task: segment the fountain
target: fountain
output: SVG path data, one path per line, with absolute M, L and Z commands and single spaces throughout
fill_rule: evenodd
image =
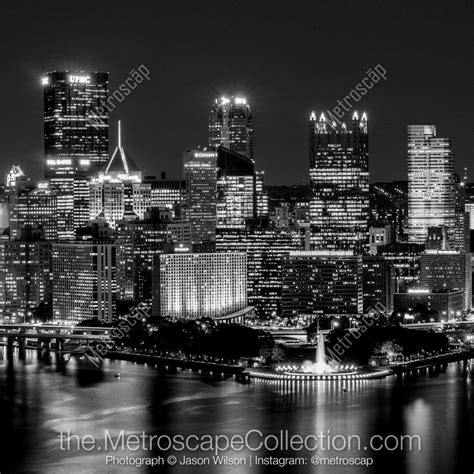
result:
M 267 368 L 252 368 L 247 371 L 250 378 L 267 380 L 288 381 L 340 381 L 383 378 L 394 373 L 391 369 L 379 370 L 362 370 L 354 365 L 350 364 L 336 364 L 328 358 L 326 352 L 324 335 L 320 333 L 318 327 L 317 344 L 314 362 L 307 360 L 301 365 L 283 364 L 271 369 Z M 346 387 L 342 390 L 347 392 Z
M 329 374 L 336 371 L 327 363 L 327 357 L 325 347 L 325 342 L 323 334 L 319 334 L 317 338 L 317 342 L 316 355 L 315 362 L 311 364 L 303 364 L 302 369 L 304 373 L 310 373 L 318 375 Z

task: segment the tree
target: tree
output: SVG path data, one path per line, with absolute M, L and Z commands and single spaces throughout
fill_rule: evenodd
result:
M 271 355 L 271 361 L 277 363 L 282 362 L 286 359 L 286 355 L 285 352 L 281 346 L 277 344 L 273 348 Z
M 403 353 L 403 348 L 393 340 L 386 340 L 383 342 L 378 346 L 376 348 L 374 352 L 376 354 L 381 354 L 386 355 L 390 358 L 393 358 Z
M 35 320 L 45 322 L 52 320 L 52 306 L 50 302 L 42 301 L 39 305 L 32 310 L 32 314 L 28 317 L 27 321 L 30 322 Z

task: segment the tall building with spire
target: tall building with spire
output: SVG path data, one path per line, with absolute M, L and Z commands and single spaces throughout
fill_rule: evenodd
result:
M 454 231 L 455 223 L 456 199 L 456 177 L 454 169 L 454 159 L 449 139 L 436 137 L 436 127 L 432 125 L 408 125 L 408 229 L 409 241 L 415 243 L 425 243 L 429 228 L 445 226 L 450 234 Z
M 243 155 L 250 159 L 254 159 L 254 131 L 253 116 L 250 107 L 245 98 L 237 97 L 223 97 L 216 99 L 210 110 L 209 119 L 209 147 L 215 147 L 222 146 L 230 150 Z
M 369 199 L 369 163 L 367 114 L 363 113 L 361 117 L 355 111 L 348 126 L 344 124 L 340 127 L 335 123 L 329 124 L 323 112 L 318 118 L 313 111 L 309 120 L 310 168 L 310 212 L 311 246 L 313 250 L 347 251 L 351 250 L 361 254 L 368 241 Z
M 90 212 L 89 219 L 94 220 L 103 220 L 108 223 L 111 228 L 115 228 L 117 221 L 142 219 L 147 208 L 151 206 L 151 184 L 142 182 L 142 173 L 122 145 L 121 128 L 121 122 L 118 121 L 118 145 L 104 169 L 100 171 L 97 178 L 93 178 L 90 185 Z

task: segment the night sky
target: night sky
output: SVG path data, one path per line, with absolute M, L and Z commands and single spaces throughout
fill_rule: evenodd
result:
M 164 169 L 171 176 L 181 176 L 182 150 L 207 144 L 207 123 L 209 107 L 215 97 L 234 93 L 244 95 L 251 104 L 255 123 L 255 156 L 257 168 L 266 170 L 266 184 L 291 184 L 306 180 L 308 171 L 308 117 L 313 108 L 319 111 L 334 107 L 364 76 L 368 69 L 380 63 L 387 71 L 387 80 L 379 82 L 355 108 L 368 111 L 369 123 L 371 181 L 406 179 L 406 126 L 410 123 L 437 124 L 438 136 L 451 138 L 458 171 L 468 165 L 473 153 L 473 0 L 392 2 L 382 1 L 209 0 L 168 2 L 136 0 L 132 2 L 113 1 L 47 2 L 2 2 L 0 17 L 0 46 L 3 71 L 0 77 L 3 111 L 0 117 L 1 173 L 3 177 L 13 163 L 19 163 L 32 178 L 41 178 L 43 169 L 43 99 L 40 78 L 45 71 L 73 69 L 109 71 L 111 92 L 127 78 L 130 70 L 144 64 L 151 72 L 151 80 L 143 82 L 111 115 L 111 147 L 115 146 L 115 121 L 122 118 L 124 146 L 146 174 L 157 174 Z

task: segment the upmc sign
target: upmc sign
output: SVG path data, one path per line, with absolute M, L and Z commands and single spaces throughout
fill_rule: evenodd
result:
M 69 82 L 73 84 L 90 84 L 91 78 L 90 80 L 90 76 L 84 76 L 74 75 L 70 75 L 69 78 Z

